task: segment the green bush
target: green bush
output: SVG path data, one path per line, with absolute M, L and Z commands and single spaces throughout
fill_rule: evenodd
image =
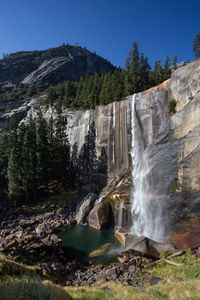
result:
M 187 278 L 190 279 L 195 279 L 200 277 L 200 269 L 199 265 L 195 265 L 193 266 L 192 266 L 184 271 Z
M 170 188 L 170 196 L 171 196 L 176 192 L 177 184 L 177 179 L 175 179 L 172 183 L 171 187 Z
M 175 107 L 176 109 L 176 101 L 177 100 L 173 99 L 169 102 L 168 107 L 168 112 L 171 113 L 175 113 L 176 111 Z

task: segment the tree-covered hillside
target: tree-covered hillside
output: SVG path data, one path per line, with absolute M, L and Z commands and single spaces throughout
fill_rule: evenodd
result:
M 108 62 L 97 55 L 91 53 L 86 49 L 79 47 L 74 48 L 68 45 L 41 52 L 36 51 L 32 53 L 37 63 L 43 59 L 48 59 L 52 60 L 59 55 L 69 55 L 68 51 L 79 51 L 84 58 L 93 59 L 93 68 L 87 68 L 88 60 L 84 64 L 80 63 L 77 71 L 76 65 L 70 70 L 70 74 L 74 74 L 78 72 L 79 75 L 65 76 L 65 70 L 57 68 L 47 76 L 42 77 L 43 75 L 34 71 L 30 77 L 27 73 L 27 80 L 22 80 L 24 77 L 20 75 L 20 81 L 13 83 L 9 81 L 0 87 L 0 101 L 5 102 L 15 101 L 25 99 L 43 93 L 48 93 L 43 104 L 56 104 L 57 108 L 66 107 L 70 107 L 74 109 L 86 109 L 93 108 L 97 105 L 104 105 L 112 102 L 121 100 L 128 95 L 143 91 L 160 83 L 167 79 L 171 76 L 171 73 L 176 67 L 177 56 L 173 56 L 173 61 L 167 56 L 163 67 L 160 60 L 156 60 L 153 70 L 149 64 L 148 59 L 143 53 L 139 51 L 137 43 L 133 42 L 133 48 L 129 53 L 125 64 L 125 68 L 115 68 Z M 13 54 L 5 57 L 4 60 L 10 62 L 17 60 L 17 62 L 21 69 L 24 59 L 30 62 L 31 54 L 24 52 L 25 53 Z M 0 61 L 0 71 L 3 64 Z M 95 64 L 95 59 L 99 61 Z M 50 65 L 47 69 L 51 70 Z M 56 76 L 56 80 L 52 79 Z
M 55 103 L 57 108 L 65 107 L 80 108 L 86 109 L 93 108 L 97 105 L 105 105 L 114 101 L 120 101 L 126 96 L 134 93 L 141 92 L 156 85 L 157 85 L 170 78 L 172 70 L 177 68 L 176 67 L 177 56 L 173 56 L 173 64 L 171 67 L 170 59 L 167 55 L 163 68 L 160 60 L 155 61 L 154 69 L 152 70 L 148 62 L 148 58 L 142 53 L 141 54 L 135 41 L 134 41 L 133 48 L 129 53 L 126 62 L 125 69 L 116 68 L 114 72 L 110 72 L 99 74 L 97 73 L 93 76 L 82 77 L 78 83 L 70 81 L 67 81 L 54 87 L 52 85 L 49 89 L 44 104 L 51 104 Z

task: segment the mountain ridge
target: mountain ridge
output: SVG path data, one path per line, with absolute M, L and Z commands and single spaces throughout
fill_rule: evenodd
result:
M 86 49 L 79 46 L 63 45 L 58 47 L 45 50 L 23 51 L 10 54 L 0 60 L 0 85 L 1 89 L 7 89 L 21 83 L 27 85 L 39 83 L 43 84 L 46 88 L 52 84 L 52 86 L 65 80 L 78 81 L 83 76 L 90 76 L 95 74 L 95 72 L 99 73 L 104 72 L 113 72 L 115 68 L 112 64 L 105 59 Z

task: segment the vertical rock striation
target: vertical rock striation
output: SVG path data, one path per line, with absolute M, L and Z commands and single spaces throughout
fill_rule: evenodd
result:
M 137 118 L 138 126 L 136 133 L 138 140 L 143 143 L 149 163 L 150 171 L 154 175 L 151 179 L 152 188 L 151 192 L 154 193 L 151 204 L 153 206 L 154 212 L 149 220 L 154 221 L 157 214 L 159 214 L 159 221 L 163 231 L 163 239 L 167 238 L 172 229 L 177 230 L 175 225 L 182 220 L 187 219 L 189 214 L 194 213 L 198 218 L 200 215 L 200 59 L 180 68 L 172 73 L 172 78 L 159 85 L 144 92 L 135 95 L 135 113 Z M 107 156 L 108 178 L 108 183 L 112 181 L 115 182 L 119 181 L 121 177 L 130 171 L 132 167 L 130 156 L 131 147 L 132 109 L 132 95 L 122 102 L 114 102 L 105 106 L 98 106 L 95 110 L 79 111 L 70 111 L 66 109 L 63 113 L 67 116 L 68 122 L 66 130 L 68 135 L 71 146 L 76 142 L 78 151 L 80 152 L 91 125 L 94 121 L 96 134 L 96 144 L 97 156 L 100 156 L 102 147 L 104 147 Z M 55 116 L 55 109 L 52 107 L 43 107 L 42 112 L 47 119 L 51 115 Z M 176 113 L 173 114 L 168 112 L 168 105 L 172 99 L 176 99 Z M 36 112 L 33 105 L 29 111 L 34 115 Z M 154 240 L 155 236 L 153 232 L 150 237 Z M 133 217 L 133 229 L 134 227 L 134 215 Z M 96 214 L 98 220 L 98 212 Z

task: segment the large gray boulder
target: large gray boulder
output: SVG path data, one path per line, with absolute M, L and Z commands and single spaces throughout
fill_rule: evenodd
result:
M 109 204 L 106 202 L 102 201 L 98 203 L 97 203 L 90 213 L 88 219 L 88 225 L 95 229 L 100 230 L 104 228 L 109 226 L 109 218 L 111 210 L 111 208 Z
M 174 247 L 170 244 L 159 243 L 150 239 L 146 237 L 141 237 L 139 238 L 138 238 L 129 245 L 121 254 L 121 256 L 131 255 L 132 256 L 143 256 L 149 258 L 153 258 L 155 259 L 159 258 L 161 253 L 169 252 L 173 252 L 174 251 Z

